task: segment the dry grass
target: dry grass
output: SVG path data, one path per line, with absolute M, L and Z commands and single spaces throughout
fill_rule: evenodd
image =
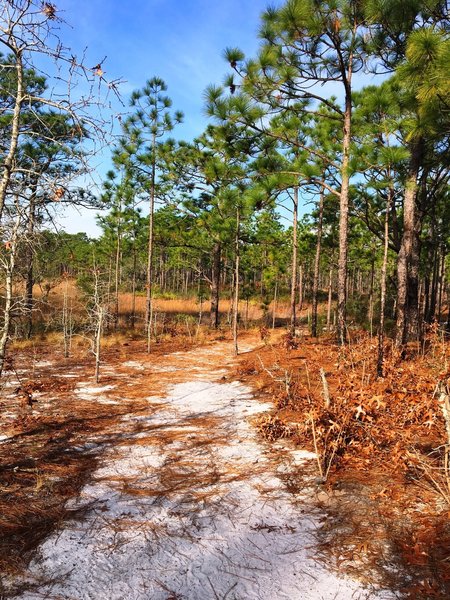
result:
M 36 310 L 44 315 L 60 312 L 62 308 L 65 294 L 78 318 L 85 313 L 84 301 L 75 280 L 54 282 L 49 290 L 45 284 L 34 286 L 33 295 L 36 302 Z M 154 308 L 157 313 L 170 315 L 185 314 L 199 316 L 200 308 L 205 316 L 210 310 L 210 301 L 206 300 L 201 304 L 197 297 L 185 298 L 181 297 L 172 299 L 154 298 Z M 260 301 L 252 299 L 248 303 L 242 299 L 239 304 L 239 310 L 242 320 L 257 321 L 263 317 L 263 311 Z M 131 292 L 120 292 L 119 297 L 119 314 L 124 319 L 131 316 L 133 307 L 133 300 Z M 272 302 L 268 308 L 269 312 L 275 310 L 277 319 L 285 320 L 289 318 L 290 307 L 288 302 L 278 301 L 275 307 Z M 146 307 L 146 299 L 145 295 L 140 294 L 135 297 L 135 305 L 136 317 L 139 321 L 145 315 Z M 230 311 L 230 298 L 222 298 L 220 302 L 220 310 L 224 319 Z M 306 317 L 308 309 L 301 311 L 300 317 Z M 16 289 L 17 293 L 23 293 L 22 289 Z M 111 295 L 111 304 L 113 300 Z

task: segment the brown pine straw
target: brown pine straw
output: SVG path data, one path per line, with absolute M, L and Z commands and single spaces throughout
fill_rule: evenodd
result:
M 296 348 L 285 349 L 282 344 L 269 346 L 246 356 L 237 369 L 236 376 L 274 401 L 274 411 L 260 418 L 258 426 L 262 435 L 271 442 L 288 438 L 291 444 L 317 452 L 318 503 L 327 515 L 318 533 L 322 542 L 321 560 L 334 563 L 337 569 L 398 591 L 399 597 L 424 600 L 450 597 L 450 502 L 448 492 L 448 439 L 441 392 L 439 402 L 434 392 L 438 380 L 448 385 L 450 373 L 443 370 L 450 360 L 450 343 L 430 334 L 425 347 L 409 346 L 405 361 L 394 351 L 387 350 L 385 360 L 385 377 L 376 377 L 376 341 L 363 332 L 352 331 L 350 346 L 340 350 L 329 336 L 318 340 L 304 337 Z M 324 401 L 323 368 L 326 373 L 329 402 Z M 289 380 L 289 391 L 284 383 Z
M 129 360 L 141 360 L 144 352 L 144 344 L 131 338 L 120 337 L 112 346 L 105 345 L 104 361 L 115 368 L 114 375 L 101 375 L 100 386 L 115 383 L 114 393 L 121 399 L 117 405 L 105 404 L 80 399 L 75 392 L 77 378 L 64 378 L 64 374 L 71 371 L 79 375 L 79 379 L 91 385 L 93 372 L 92 361 L 83 346 L 75 348 L 75 353 L 67 361 L 57 357 L 62 351 L 61 341 L 52 340 L 50 345 L 41 344 L 38 350 L 31 344 L 14 350 L 11 371 L 0 383 L 0 431 L 11 436 L 0 444 L 0 599 L 5 591 L 5 577 L 21 574 L 32 557 L 36 547 L 52 533 L 62 527 L 66 520 L 81 517 L 87 506 L 81 511 L 75 511 L 67 507 L 67 500 L 76 498 L 96 468 L 102 452 L 111 443 L 120 445 L 130 443 L 128 439 L 121 437 L 121 419 L 129 415 L 149 414 L 148 395 L 157 396 L 165 389 L 160 375 L 145 374 L 147 385 L 143 387 L 134 368 L 121 367 Z M 153 363 L 164 365 L 166 353 L 193 346 L 182 336 L 176 340 L 162 341 L 154 348 Z M 24 384 L 37 401 L 24 407 L 17 387 Z M 134 432 L 147 431 L 148 438 L 155 437 L 155 427 L 136 421 Z M 54 361 L 52 368 L 36 366 L 38 361 Z M 89 445 L 93 440 L 97 443 L 89 450 Z M 164 402 L 153 404 L 154 410 Z M 174 373 L 170 373 L 171 381 L 175 381 Z M 16 370 L 22 379 L 17 381 Z

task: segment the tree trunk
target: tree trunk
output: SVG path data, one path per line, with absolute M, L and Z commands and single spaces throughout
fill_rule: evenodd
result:
M 386 207 L 384 230 L 384 247 L 380 281 L 380 316 L 378 334 L 378 346 L 377 369 L 377 377 L 383 377 L 384 355 L 384 337 L 385 315 L 386 294 L 387 284 L 387 270 L 389 243 L 389 216 L 394 196 L 394 190 L 391 185 L 389 189 Z
M 15 266 L 19 228 L 21 219 L 19 210 L 17 207 L 17 214 L 11 237 L 11 243 L 4 263 L 5 273 L 5 301 L 3 317 L 3 325 L 0 334 L 0 377 L 1 377 L 4 367 L 11 326 L 13 303 L 13 281 Z M 17 198 L 15 203 L 18 204 Z
M 274 296 L 273 300 L 272 321 L 272 329 L 275 329 L 276 321 L 277 304 L 278 300 L 278 276 L 275 282 Z
M 70 354 L 72 338 L 73 329 L 72 310 L 72 306 L 69 306 L 69 274 L 65 272 L 64 277 L 63 302 L 62 317 L 63 336 L 64 344 L 64 357 L 68 358 Z
M 25 310 L 26 318 L 26 332 L 25 332 L 27 339 L 30 339 L 32 335 L 33 325 L 33 298 L 34 276 L 34 265 L 33 242 L 35 226 L 36 212 L 36 206 L 35 202 L 36 198 L 36 193 L 34 190 L 30 196 L 30 200 L 28 214 L 27 234 L 26 247 L 26 259 L 27 263 L 26 268 Z
M 121 244 L 121 227 L 120 218 L 121 206 L 119 206 L 119 215 L 117 218 L 117 236 L 116 245 L 115 268 L 115 284 L 114 317 L 114 330 L 117 330 L 119 319 L 119 290 L 120 268 Z
M 373 338 L 373 327 L 374 305 L 374 289 L 375 267 L 375 261 L 376 260 L 372 259 L 371 264 L 370 278 L 369 293 L 369 309 L 368 313 L 369 321 L 369 325 L 370 337 Z M 362 283 L 361 286 L 362 288 Z
M 299 304 L 298 308 L 299 312 L 301 312 L 303 308 L 304 290 L 304 271 L 303 264 L 302 262 L 299 266 L 299 278 L 298 276 L 299 282 L 298 294 L 299 298 Z
M 293 200 L 293 219 L 292 262 L 291 285 L 291 289 L 290 310 L 291 314 L 290 323 L 290 331 L 292 335 L 295 335 L 296 323 L 296 308 L 297 286 L 297 264 L 298 242 L 298 188 L 297 185 L 294 189 Z
M 447 289 L 447 316 L 446 329 L 447 333 L 450 333 L 450 285 Z
M 424 280 L 424 299 L 423 320 L 426 322 L 428 322 L 429 309 L 430 305 L 430 279 L 429 275 L 427 275 Z
M 332 286 L 333 268 L 334 267 L 330 266 L 329 275 L 328 295 L 327 316 L 327 330 L 329 333 L 331 326 L 331 320 L 332 298 Z
M 438 304 L 437 314 L 437 318 L 439 323 L 441 322 L 442 312 L 442 306 L 443 290 L 445 278 L 445 261 L 446 257 L 444 245 L 441 249 L 441 266 L 439 280 Z
M 97 306 L 97 319 L 94 344 L 95 342 L 95 348 L 94 352 L 95 356 L 95 382 L 98 383 L 99 381 L 100 370 L 101 350 L 101 343 L 102 333 L 104 318 L 104 310 L 102 306 Z
M 135 237 L 133 243 L 133 258 L 132 281 L 132 296 L 131 319 L 131 328 L 134 329 L 136 320 L 136 278 L 137 260 L 135 242 Z
M 322 190 L 320 195 L 318 219 L 317 234 L 316 250 L 314 264 L 313 284 L 312 295 L 312 308 L 311 331 L 311 335 L 317 338 L 318 303 L 319 276 L 320 270 L 321 242 L 322 238 L 323 220 L 324 198 L 324 191 Z
M 220 290 L 221 268 L 221 242 L 215 242 L 213 250 L 213 257 L 211 281 L 211 297 L 210 320 L 210 324 L 212 328 L 217 329 L 219 325 L 219 310 Z
M 437 299 L 438 293 L 438 284 L 440 272 L 440 257 L 438 248 L 436 247 L 433 253 L 433 265 L 431 287 L 430 301 L 429 305 L 429 309 L 427 317 L 427 322 L 432 323 L 435 318 L 436 314 Z
M 337 330 L 337 340 L 340 345 L 346 344 L 346 302 L 347 280 L 348 235 L 349 197 L 349 185 L 350 181 L 349 170 L 351 134 L 352 100 L 350 87 L 351 73 L 350 73 L 348 86 L 346 90 L 342 153 L 343 152 L 341 172 L 340 206 L 339 229 L 339 248 L 338 271 L 338 283 Z
M 395 343 L 399 347 L 406 344 L 418 326 L 418 266 L 419 244 L 416 220 L 416 202 L 418 177 L 423 151 L 423 142 L 421 138 L 411 143 L 411 154 L 404 196 L 403 218 L 404 222 L 404 229 L 397 264 L 397 307 Z
M 236 227 L 235 250 L 235 279 L 234 294 L 233 317 L 233 331 L 234 353 L 237 356 L 239 352 L 238 345 L 238 327 L 239 305 L 239 285 L 240 263 L 240 252 L 239 248 L 240 236 L 240 211 L 238 207 L 236 215 Z
M 156 134 L 153 134 L 152 141 L 152 159 L 151 182 L 150 196 L 149 225 L 148 255 L 147 266 L 147 283 L 146 306 L 146 323 L 147 345 L 147 353 L 151 353 L 152 321 L 153 312 L 152 309 L 152 284 L 153 240 L 154 229 L 153 225 L 154 217 L 155 193 L 156 173 L 156 159 L 155 155 L 156 149 Z
M 11 134 L 9 140 L 9 147 L 8 152 L 3 161 L 3 171 L 0 183 L 0 223 L 2 219 L 5 202 L 11 177 L 15 157 L 17 150 L 20 131 L 20 118 L 23 101 L 24 89 L 22 55 L 19 51 L 15 53 L 16 62 L 17 84 L 14 101 L 14 108 L 11 125 Z

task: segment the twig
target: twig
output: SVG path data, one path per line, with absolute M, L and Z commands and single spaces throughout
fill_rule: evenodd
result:
M 311 414 L 310 417 L 310 422 L 311 420 L 313 438 L 315 454 L 316 454 L 316 459 L 318 466 L 320 476 L 322 479 L 324 478 L 323 469 L 317 443 L 316 433 L 314 420 Z
M 444 453 L 444 474 L 448 491 L 450 494 L 450 474 L 449 470 L 450 460 L 450 398 L 447 387 L 442 380 L 437 385 L 435 391 L 439 393 L 437 400 L 442 412 L 446 426 L 447 438 L 447 442 Z
M 329 388 L 324 369 L 321 366 L 320 370 L 320 374 L 322 382 L 323 390 L 323 395 L 324 399 L 325 407 L 328 410 L 330 406 L 330 399 Z

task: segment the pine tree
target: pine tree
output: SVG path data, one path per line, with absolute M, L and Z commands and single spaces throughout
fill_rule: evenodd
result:
M 158 198 L 160 167 L 161 141 L 168 132 L 172 131 L 175 125 L 182 122 L 183 114 L 179 111 L 171 112 L 172 100 L 164 93 L 168 90 L 166 84 L 159 76 L 148 80 L 143 88 L 132 93 L 130 104 L 136 111 L 124 122 L 124 130 L 130 143 L 124 145 L 124 151 L 127 155 L 128 168 L 134 172 L 144 192 L 149 198 L 149 216 L 148 239 L 146 307 L 145 324 L 147 339 L 147 353 L 151 348 L 152 296 L 153 277 L 154 221 L 155 202 Z

